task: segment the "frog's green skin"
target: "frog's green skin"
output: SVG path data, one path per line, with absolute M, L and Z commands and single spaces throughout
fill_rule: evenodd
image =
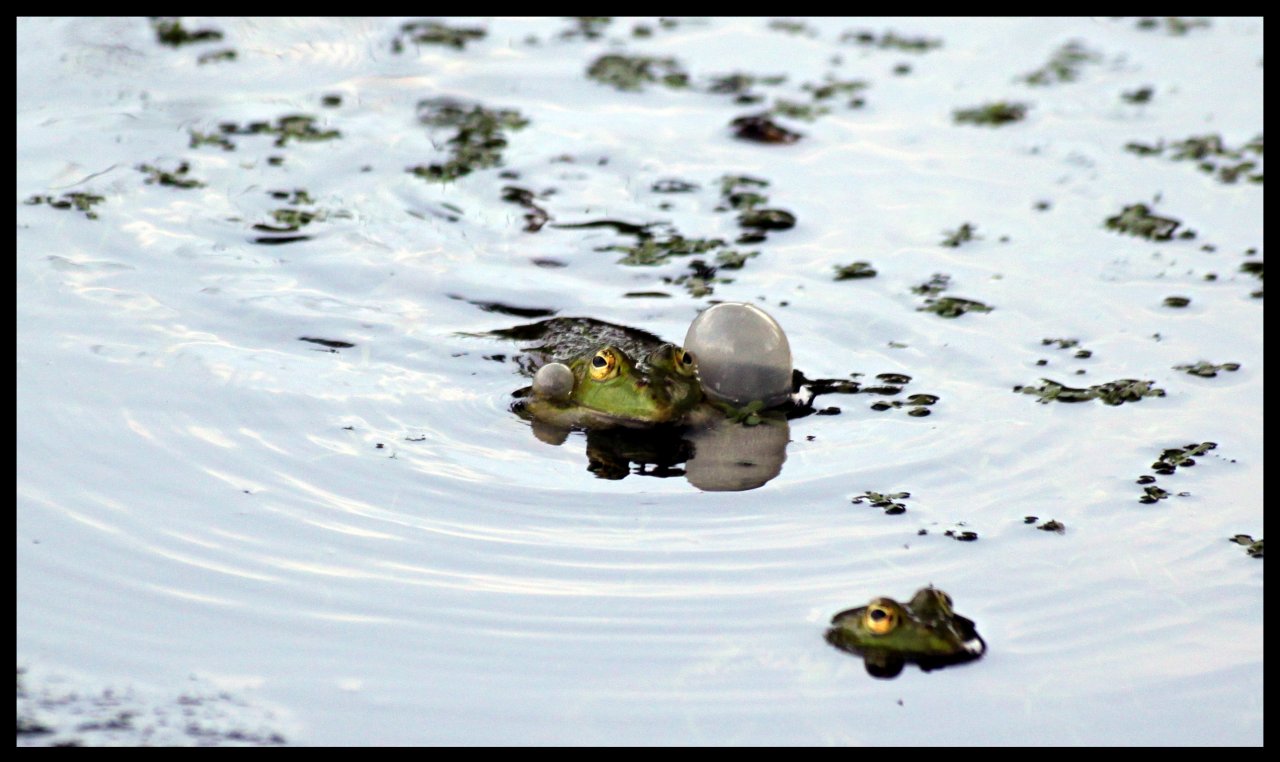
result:
M 922 589 L 905 605 L 888 598 L 876 598 L 865 606 L 841 612 L 832 619 L 832 626 L 827 633 L 827 639 L 832 645 L 865 656 L 870 671 L 874 663 L 880 667 L 892 666 L 896 659 L 898 671 L 903 660 L 916 662 L 925 670 L 978 658 L 985 652 L 985 643 L 977 633 L 972 621 L 955 613 L 949 595 L 932 587 Z
M 702 391 L 692 368 L 692 357 L 674 345 L 662 345 L 647 356 L 643 370 L 624 350 L 615 346 L 604 346 L 593 352 L 573 359 L 567 364 L 573 378 L 573 388 L 564 399 L 553 399 L 533 389 L 518 410 L 529 417 L 564 428 L 587 429 L 622 426 L 637 427 L 683 423 L 687 415 L 702 402 Z

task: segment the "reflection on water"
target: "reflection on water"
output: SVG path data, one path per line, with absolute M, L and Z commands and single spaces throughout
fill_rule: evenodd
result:
M 771 416 L 755 426 L 716 417 L 696 426 L 684 427 L 665 426 L 642 430 L 620 427 L 585 431 L 588 470 L 601 479 L 620 480 L 631 474 L 663 478 L 685 476 L 692 486 L 705 491 L 742 491 L 760 487 L 778 475 L 785 460 L 791 426 L 782 416 Z M 542 442 L 558 446 L 566 441 L 572 430 L 534 419 L 530 421 L 533 435 Z

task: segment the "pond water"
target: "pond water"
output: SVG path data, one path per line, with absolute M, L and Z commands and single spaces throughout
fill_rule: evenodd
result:
M 204 20 L 61 19 L 17 21 L 17 638 L 19 743 L 512 744 L 1262 744 L 1263 570 L 1232 537 L 1263 538 L 1262 20 L 448 20 Z M 901 394 L 822 394 L 818 414 L 792 419 L 778 475 L 751 490 L 700 489 L 679 464 L 596 477 L 582 432 L 550 445 L 510 410 L 524 344 L 485 334 L 552 317 L 591 317 L 680 341 L 697 312 L 719 301 L 749 301 L 778 319 L 804 376 L 882 386 L 897 373 Z M 947 591 L 989 645 L 980 661 L 880 680 L 822 638 L 832 615 L 882 595 L 904 600 L 929 583 Z M 1110 395 L 1120 381 L 1130 397 L 1067 403 L 1044 380 Z M 758 209 L 789 211 L 794 227 L 750 227 Z M 1153 472 L 1164 451 L 1209 442 L 1192 456 Z M 895 495 L 904 513 L 853 500 L 870 492 Z M 875 277 L 837 279 L 837 268 L 865 261 Z M 802 137 L 771 143 L 749 139 L 779 126 Z M 612 79 L 618 69 L 651 73 L 653 82 Z M 1002 124 L 966 123 L 969 108 Z M 1107 228 L 1113 216 L 1143 236 Z

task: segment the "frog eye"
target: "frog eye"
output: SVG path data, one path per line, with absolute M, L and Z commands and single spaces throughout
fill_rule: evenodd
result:
M 590 377 L 596 381 L 605 381 L 617 375 L 618 371 L 618 357 L 611 349 L 601 349 L 591 360 L 589 371 Z
M 690 376 L 694 374 L 695 370 L 695 359 L 693 354 L 686 350 L 677 348 L 675 352 L 675 366 L 677 371 L 684 375 Z
M 898 615 L 896 611 L 880 603 L 871 603 L 867 608 L 864 618 L 865 627 L 873 633 L 879 635 L 884 635 L 895 629 L 898 623 Z

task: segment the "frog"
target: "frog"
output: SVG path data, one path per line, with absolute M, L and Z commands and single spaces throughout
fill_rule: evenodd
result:
M 692 354 L 674 345 L 665 343 L 648 353 L 640 363 L 619 346 L 608 344 L 563 363 L 548 363 L 539 369 L 518 413 L 543 423 L 571 429 L 600 429 L 616 427 L 642 428 L 666 424 L 680 424 L 704 399 L 696 374 L 696 365 Z
M 986 651 L 986 643 L 977 632 L 972 621 L 955 613 L 952 600 L 948 594 L 930 585 L 917 591 L 908 604 L 903 604 L 886 597 L 877 597 L 864 606 L 840 612 L 833 617 L 825 638 L 832 646 L 863 656 L 867 672 L 877 677 L 895 677 L 907 662 L 916 663 L 924 672 L 980 658 Z
M 470 336 L 519 341 L 520 351 L 510 358 L 522 376 L 534 382 L 515 391 L 510 409 L 528 423 L 535 439 L 554 446 L 564 445 L 574 431 L 585 435 L 588 469 L 599 478 L 617 480 L 630 476 L 683 477 L 703 491 L 743 490 L 758 487 L 779 474 L 790 438 L 788 421 L 792 408 L 755 412 L 745 417 L 707 392 L 700 353 L 671 342 L 645 330 L 585 317 L 556 317 Z M 507 361 L 507 355 L 494 355 L 491 359 Z

